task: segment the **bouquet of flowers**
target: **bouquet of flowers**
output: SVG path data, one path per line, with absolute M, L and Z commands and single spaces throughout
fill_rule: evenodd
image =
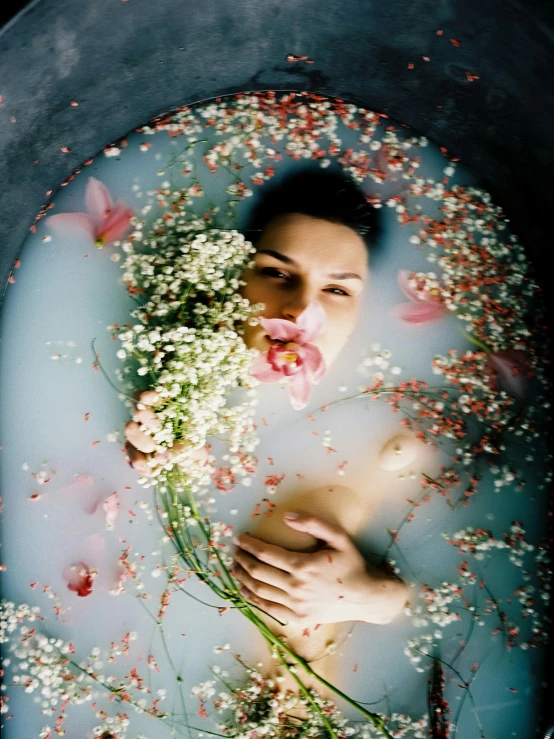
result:
M 255 388 L 258 383 L 249 373 L 256 351 L 247 349 L 241 337 L 240 321 L 252 320 L 263 304 L 252 306 L 238 294 L 239 276 L 247 265 L 253 248 L 239 232 L 206 228 L 204 221 L 187 218 L 181 205 L 177 201 L 170 220 L 164 217 L 158 219 L 151 234 L 144 236 L 138 223 L 132 239 L 122 243 L 127 256 L 123 266 L 125 284 L 138 305 L 131 313 L 139 322 L 118 332 L 122 347 L 116 355 L 125 361 L 123 372 L 133 389 L 137 389 L 137 376 L 148 381 L 147 388 L 156 394 L 155 420 L 142 424 L 145 405 L 138 404 L 135 419 L 152 439 L 152 451 L 173 453 L 171 459 L 154 471 L 152 478 L 143 477 L 138 481 L 146 487 L 164 482 L 168 472 L 178 462 L 199 487 L 209 482 L 209 467 L 188 454 L 204 446 L 209 435 L 228 433 L 231 452 L 242 453 L 244 463 L 236 472 L 244 474 L 256 442 L 250 418 L 253 412 L 251 402 L 231 408 L 225 407 L 227 393 L 236 387 Z M 110 330 L 117 331 L 119 326 L 109 326 Z

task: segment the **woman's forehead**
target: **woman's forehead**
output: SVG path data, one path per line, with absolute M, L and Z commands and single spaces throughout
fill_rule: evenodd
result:
M 362 237 L 353 229 L 345 225 L 302 214 L 287 214 L 271 220 L 263 230 L 257 245 L 257 253 L 279 252 L 294 258 L 295 253 L 300 259 L 303 255 L 307 259 L 322 259 L 331 263 L 356 263 L 360 265 L 367 264 L 367 248 Z

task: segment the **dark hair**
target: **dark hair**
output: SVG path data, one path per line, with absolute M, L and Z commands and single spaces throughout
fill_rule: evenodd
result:
M 266 225 L 277 216 L 292 213 L 304 214 L 350 227 L 362 237 L 369 251 L 375 247 L 378 230 L 377 210 L 369 203 L 365 194 L 356 182 L 343 172 L 324 169 L 318 165 L 317 169 L 305 169 L 290 173 L 277 182 L 271 181 L 260 187 L 260 200 L 252 209 L 245 228 L 241 229 L 246 237 L 255 245 Z

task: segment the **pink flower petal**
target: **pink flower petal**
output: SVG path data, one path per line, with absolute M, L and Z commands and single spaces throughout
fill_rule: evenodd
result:
M 289 389 L 292 407 L 296 410 L 300 410 L 308 404 L 311 394 L 311 386 L 305 369 L 290 377 L 289 382 Z
M 105 244 L 124 238 L 128 233 L 131 228 L 130 220 L 133 216 L 133 212 L 126 203 L 122 201 L 118 201 L 113 207 L 113 209 L 107 213 L 97 234 L 98 237 L 103 239 Z
M 95 489 L 94 481 L 92 477 L 88 475 L 82 475 L 72 480 L 74 481 L 58 490 L 56 494 L 60 501 L 64 506 L 71 505 L 76 501 L 87 514 L 92 515 L 96 512 L 102 500 L 102 494 Z
M 97 492 L 88 495 L 83 504 L 83 509 L 86 513 L 90 515 L 94 515 L 97 511 L 102 500 L 101 494 Z
M 103 501 L 102 506 L 105 513 L 105 521 L 107 526 L 111 527 L 117 518 L 119 514 L 120 503 L 119 496 L 117 491 Z
M 93 589 L 93 582 L 94 576 L 87 565 L 84 562 L 80 561 L 64 569 L 63 574 L 64 579 L 67 581 L 69 590 L 76 592 L 78 596 L 85 597 L 91 594 Z
M 250 371 L 250 374 L 261 382 L 273 382 L 282 378 L 282 372 L 276 371 L 268 361 L 268 352 L 262 352 L 253 360 Z
M 312 344 L 305 344 L 302 348 L 303 350 L 305 363 L 311 371 L 313 375 L 313 381 L 316 385 L 324 375 L 326 371 L 326 367 L 324 359 L 318 347 Z
M 101 228 L 105 218 L 105 213 L 113 208 L 113 200 L 106 186 L 97 179 L 93 177 L 89 177 L 85 195 L 85 206 L 88 212 L 92 217 L 97 230 Z
M 96 229 L 93 219 L 85 213 L 62 213 L 48 217 L 46 221 L 47 225 L 57 232 L 65 235 L 69 231 L 76 229 L 84 231 L 93 243 L 96 238 Z
M 300 315 L 295 323 L 303 332 L 297 341 L 302 344 L 308 343 L 318 336 L 324 330 L 326 323 L 326 317 L 325 310 L 317 301 L 313 301 Z
M 398 271 L 398 284 L 402 291 L 410 300 L 415 301 L 419 301 L 423 299 L 417 292 L 410 284 L 409 281 L 410 271 L 403 269 Z
M 274 339 L 284 341 L 294 341 L 299 332 L 297 326 L 294 322 L 283 319 L 270 319 L 260 318 L 260 323 L 267 331 L 271 339 Z
M 405 323 L 413 325 L 429 323 L 440 319 L 444 317 L 446 313 L 446 309 L 442 306 L 433 302 L 417 301 L 419 302 L 402 303 L 394 309 L 395 316 Z
M 298 317 L 296 322 L 288 321 L 284 319 L 270 319 L 260 318 L 260 323 L 268 332 L 271 339 L 276 339 L 284 341 L 293 341 L 301 345 L 310 341 L 320 334 L 325 326 L 326 320 L 326 315 L 324 309 L 317 301 L 313 301 Z

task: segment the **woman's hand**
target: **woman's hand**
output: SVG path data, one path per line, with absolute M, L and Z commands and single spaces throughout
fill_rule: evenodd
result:
M 193 450 L 193 445 L 188 442 L 176 442 L 171 450 L 157 451 L 158 446 L 152 437 L 140 429 L 141 425 L 155 432 L 162 427 L 153 408 L 160 403 L 160 396 L 155 390 L 134 393 L 133 397 L 146 408 L 134 411 L 134 420 L 128 422 L 125 427 L 125 435 L 127 439 L 126 448 L 131 466 L 145 476 L 150 477 L 154 476 L 159 468 L 170 460 L 178 456 L 193 454 L 196 459 L 207 459 L 207 447 Z
M 310 534 L 324 543 L 324 547 L 313 553 L 293 552 L 262 541 L 248 534 L 238 536 L 233 575 L 242 587 L 241 592 L 247 600 L 277 619 L 290 625 L 300 626 L 358 620 L 379 624 L 389 623 L 403 608 L 409 596 L 408 587 L 400 581 L 391 579 L 387 574 L 367 564 L 346 532 L 342 529 L 314 516 L 303 514 L 285 514 L 284 520 L 290 528 Z

